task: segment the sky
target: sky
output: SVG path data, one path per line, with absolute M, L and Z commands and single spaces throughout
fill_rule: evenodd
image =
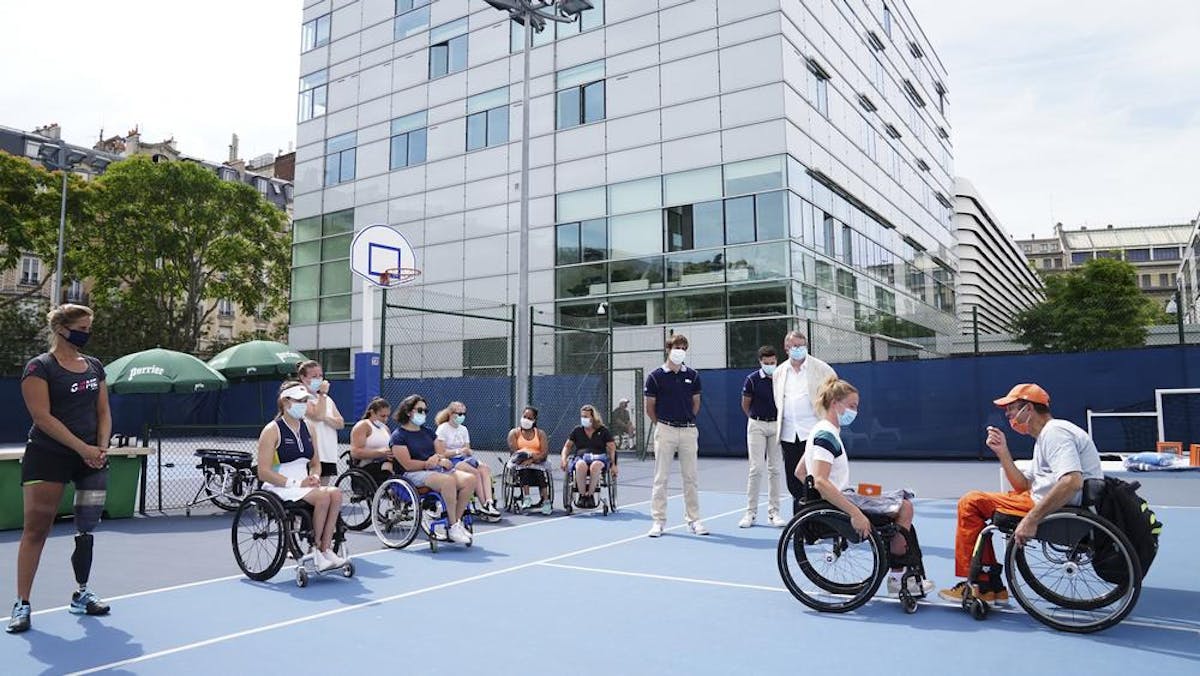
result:
M 1056 221 L 1067 227 L 1191 222 L 1200 212 L 1200 50 L 1194 45 L 1200 24 L 1200 3 L 1190 0 L 1162 0 L 1136 5 L 1123 0 L 1008 0 L 994 3 L 969 0 L 906 0 L 947 69 L 955 173 L 972 181 L 1008 232 L 1019 239 L 1049 235 Z
M 955 0 L 907 0 L 949 74 L 950 116 L 956 174 L 971 179 L 1006 230 L 1018 238 L 1049 235 L 1056 220 L 1068 227 L 1190 222 L 1200 210 L 1200 50 L 1195 47 L 1200 1 L 1158 0 L 1134 12 L 1125 0 L 1008 0 L 1004 3 Z M 174 136 L 182 153 L 214 160 L 226 159 L 231 133 L 239 134 L 242 159 L 287 149 L 294 138 L 301 0 L 209 0 L 200 3 L 153 0 L 0 0 L 0 84 L 0 124 L 26 130 L 57 121 L 70 142 L 91 145 L 102 130 L 109 136 L 140 127 L 143 139 L 154 141 Z M 46 20 L 66 35 L 62 51 L 47 49 L 56 40 L 35 27 Z

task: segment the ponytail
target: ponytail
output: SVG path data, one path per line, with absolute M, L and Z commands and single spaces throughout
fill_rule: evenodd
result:
M 835 375 L 826 379 L 821 385 L 818 390 L 818 405 L 821 411 L 828 411 L 833 404 L 846 398 L 851 394 L 858 392 L 856 388 L 846 381 L 840 379 Z
M 390 403 L 385 399 L 381 397 L 374 397 L 369 403 L 364 411 L 361 419 L 366 420 L 383 408 L 390 408 Z

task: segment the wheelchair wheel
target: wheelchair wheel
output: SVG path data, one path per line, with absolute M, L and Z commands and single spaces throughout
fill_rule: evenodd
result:
M 406 547 L 414 540 L 421 527 L 422 514 L 419 508 L 420 500 L 415 487 L 408 481 L 402 478 L 393 478 L 386 481 L 376 490 L 371 509 L 371 523 L 378 538 L 385 547 L 398 549 Z
M 232 525 L 232 548 L 238 566 L 247 577 L 256 581 L 265 581 L 277 574 L 282 567 L 286 556 L 284 514 L 280 503 L 263 493 L 255 493 L 248 496 L 237 508 Z
M 1108 521 L 1085 510 L 1070 509 L 1048 515 L 1039 525 L 1036 537 L 1019 548 L 1011 537 L 1006 551 L 1006 575 L 1010 590 L 1027 613 L 1044 624 L 1058 630 L 1076 633 L 1093 633 L 1116 625 L 1132 611 L 1141 591 L 1140 565 L 1126 535 Z M 1097 542 L 1110 543 L 1103 547 L 1097 547 Z
M 506 464 L 502 470 L 502 489 L 501 498 L 504 511 L 511 513 L 517 513 L 517 508 L 520 492 L 516 484 L 515 470 Z
M 349 469 L 335 480 L 335 485 L 342 493 L 341 517 L 350 530 L 361 531 L 371 524 L 371 507 L 375 493 L 377 489 L 374 479 L 364 471 L 357 469 Z
M 609 510 L 613 512 L 617 511 L 617 483 L 615 478 L 609 473 L 607 476 Z
M 312 511 L 300 505 L 285 507 L 285 525 L 287 532 L 287 540 L 292 557 L 298 561 L 304 556 L 308 547 L 314 540 L 314 533 L 312 519 Z
M 848 515 L 826 504 L 805 508 L 789 522 L 780 539 L 777 549 L 777 563 L 782 578 L 789 592 L 806 606 L 822 612 L 847 612 L 858 608 L 874 596 L 886 573 L 882 545 L 875 536 L 863 539 L 854 532 Z
M 573 498 L 574 485 L 572 472 L 568 471 L 565 475 L 564 479 L 563 496 L 563 503 L 564 509 L 569 516 L 574 511 Z
M 225 511 L 235 511 L 247 495 L 256 488 L 253 476 L 248 476 L 248 471 L 239 470 L 226 463 L 218 463 L 216 468 L 206 468 L 204 475 L 204 491 L 214 505 Z

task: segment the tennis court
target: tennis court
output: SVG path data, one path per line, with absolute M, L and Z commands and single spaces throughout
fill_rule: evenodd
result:
M 298 589 L 289 565 L 269 583 L 253 583 L 241 576 L 231 555 L 228 515 L 154 517 L 105 522 L 99 530 L 93 587 L 114 605 L 110 617 L 70 616 L 63 605 L 70 591 L 70 523 L 56 525 L 34 589 L 34 630 L 22 635 L 0 637 L 0 657 L 7 673 L 210 673 L 218 670 L 311 673 L 325 667 L 345 674 L 381 666 L 427 673 L 568 671 L 587 674 L 726 673 L 736 668 L 764 674 L 826 668 L 848 671 L 1013 673 L 1045 671 L 1051 665 L 1097 674 L 1137 671 L 1160 674 L 1195 673 L 1200 661 L 1200 582 L 1194 572 L 1200 521 L 1193 481 L 1153 477 L 1144 490 L 1166 526 L 1162 546 L 1131 617 L 1117 627 L 1091 636 L 1055 633 L 1013 606 L 978 623 L 959 609 L 930 600 L 911 616 L 882 596 L 849 615 L 816 614 L 785 592 L 775 566 L 776 528 L 736 528 L 744 508 L 744 462 L 704 458 L 701 462 L 702 509 L 712 536 L 686 535 L 677 476 L 673 478 L 668 534 L 657 540 L 647 538 L 651 462 L 622 463 L 620 511 L 606 517 L 594 514 L 507 517 L 500 523 L 478 525 L 474 547 L 445 546 L 432 555 L 421 539 L 404 551 L 381 550 L 370 531 L 351 536 L 358 574 L 352 579 L 329 576 Z M 929 576 L 942 587 L 952 582 L 955 496 L 969 485 L 993 489 L 994 463 L 861 463 L 856 464 L 856 476 L 917 489 L 917 519 Z M 0 561 L 14 562 L 18 532 L 0 533 Z M 12 568 L 6 563 L 0 598 L 13 596 Z

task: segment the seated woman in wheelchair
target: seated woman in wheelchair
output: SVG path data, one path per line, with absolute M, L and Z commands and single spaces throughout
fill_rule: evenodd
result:
M 467 411 L 464 402 L 454 401 L 436 415 L 435 422 L 438 426 L 436 430 L 436 448 L 438 455 L 449 459 L 457 469 L 476 476 L 476 493 L 483 502 L 480 510 L 484 516 L 497 519 L 502 515 L 494 503 L 492 492 L 492 477 L 490 468 L 472 455 L 469 430 L 464 426 Z
M 999 459 L 1006 477 L 1014 490 L 1006 493 L 975 491 L 968 492 L 958 502 L 955 548 L 955 575 L 964 578 L 969 575 L 978 537 L 997 512 L 1022 518 L 1012 535 L 1018 545 L 1035 536 L 1040 520 L 1067 505 L 1079 505 L 1085 479 L 1103 479 L 1100 459 L 1096 446 L 1085 430 L 1067 421 L 1055 419 L 1050 413 L 1048 392 L 1036 384 L 1026 383 L 1015 385 L 1005 397 L 994 400 L 1015 432 L 1033 437 L 1035 441 L 1030 471 L 1023 472 L 1015 466 L 1004 432 L 989 425 L 985 443 Z M 982 567 L 972 594 L 985 602 L 1008 602 L 1008 592 L 1002 581 L 1002 566 L 997 562 L 988 540 L 981 555 Z M 939 597 L 955 602 L 961 602 L 968 583 L 965 579 L 951 588 L 939 591 Z
M 422 396 L 414 394 L 404 399 L 397 408 L 394 419 L 400 424 L 392 433 L 390 441 L 393 458 L 403 476 L 417 488 L 425 487 L 440 494 L 445 504 L 450 525 L 447 535 L 453 541 L 462 544 L 468 544 L 473 540 L 462 522 L 463 515 L 472 498 L 476 481 L 474 475 L 455 469 L 450 460 L 436 454 L 434 431 L 425 426 L 429 406 Z
M 391 434 L 387 422 L 391 414 L 391 408 L 388 401 L 380 397 L 376 397 L 369 403 L 360 420 L 353 426 L 350 436 L 350 451 L 352 462 L 372 475 L 377 483 L 382 483 L 395 471 L 390 442 Z
M 547 434 L 537 426 L 538 411 L 535 407 L 527 406 L 523 411 L 519 426 L 510 430 L 507 441 L 510 452 L 509 468 L 515 472 L 522 491 L 521 509 L 529 509 L 536 506 L 547 516 L 553 512 L 552 499 L 548 498 L 550 488 L 551 472 L 548 460 L 549 443 Z M 537 486 L 539 490 L 539 503 L 535 506 L 530 497 L 530 486 Z
M 909 491 L 898 490 L 874 497 L 860 495 L 851 489 L 849 462 L 840 434 L 842 427 L 850 425 L 856 417 L 860 398 L 857 389 L 845 381 L 831 375 L 818 389 L 818 408 L 824 414 L 813 427 L 807 439 L 805 454 L 795 473 L 798 479 L 811 475 L 821 498 L 851 516 L 851 526 L 863 537 L 869 537 L 874 527 L 868 515 L 889 518 L 898 529 L 888 545 L 893 564 L 887 579 L 889 595 L 899 595 L 905 566 L 896 564 L 903 560 L 912 546 L 919 553 L 912 524 L 914 513 Z M 933 582 L 910 576 L 908 593 L 918 597 L 933 589 Z M 919 559 L 909 562 L 909 566 L 921 566 Z
M 598 506 L 595 493 L 599 490 L 602 473 L 607 466 L 613 480 L 617 475 L 615 440 L 592 405 L 586 404 L 580 408 L 580 424 L 571 433 L 562 450 L 561 470 L 567 471 L 569 466 L 573 466 L 575 485 L 579 495 L 575 505 L 580 508 L 594 508 Z
M 321 467 L 313 426 L 304 418 L 307 408 L 307 403 L 313 396 L 307 387 L 296 381 L 287 381 L 281 386 L 277 403 L 278 413 L 275 419 L 264 427 L 258 439 L 258 476 L 265 489 L 275 494 L 283 501 L 304 501 L 313 507 L 313 562 L 320 571 L 345 566 L 346 560 L 335 553 L 331 545 L 341 505 L 341 493 L 336 487 L 321 485 Z

